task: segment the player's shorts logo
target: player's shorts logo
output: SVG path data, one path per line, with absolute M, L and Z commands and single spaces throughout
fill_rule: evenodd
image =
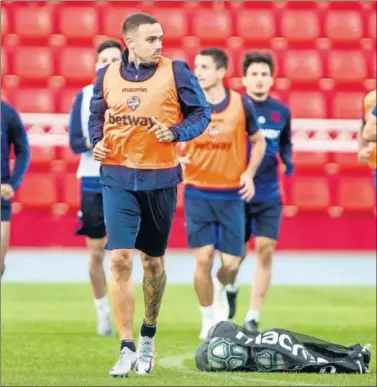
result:
M 261 124 L 265 124 L 266 122 L 266 118 L 263 116 L 259 116 L 258 119 L 258 123 Z
M 133 111 L 135 111 L 140 105 L 140 98 L 136 96 L 131 96 L 127 101 L 127 106 Z
M 212 126 L 210 127 L 209 127 L 208 131 L 208 135 L 213 138 L 217 136 L 220 131 L 220 129 L 218 127 Z

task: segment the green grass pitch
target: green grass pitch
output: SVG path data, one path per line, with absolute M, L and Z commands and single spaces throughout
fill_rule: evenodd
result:
M 358 342 L 362 344 L 371 343 L 373 347 L 371 375 L 334 375 L 235 373 L 199 373 L 194 367 L 193 354 L 199 343 L 198 339 L 200 320 L 199 312 L 193 288 L 186 285 L 168 285 L 166 291 L 159 321 L 156 341 L 157 351 L 157 365 L 150 376 L 139 376 L 132 372 L 127 379 L 112 379 L 107 372 L 117 359 L 119 348 L 118 337 L 98 337 L 95 333 L 95 314 L 89 285 L 59 284 L 28 284 L 2 283 L 1 301 L 1 386 L 140 386 L 145 385 L 184 386 L 218 386 L 222 385 L 243 386 L 328 386 L 332 385 L 357 386 L 376 385 L 376 287 L 301 287 L 272 286 L 262 316 L 262 329 L 278 327 L 294 330 L 346 345 Z M 241 323 L 247 309 L 250 288 L 242 286 L 239 297 L 239 308 L 234 322 Z M 143 302 L 141 285 L 136 285 L 136 297 L 135 338 L 137 337 L 143 313 Z

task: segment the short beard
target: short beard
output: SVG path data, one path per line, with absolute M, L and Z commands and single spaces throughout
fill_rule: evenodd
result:
M 249 94 L 250 97 L 253 98 L 258 101 L 263 101 L 267 99 L 269 95 L 269 92 L 254 92 Z
M 267 97 L 268 93 L 262 92 L 264 93 L 259 92 L 255 92 L 252 94 L 258 98 Z

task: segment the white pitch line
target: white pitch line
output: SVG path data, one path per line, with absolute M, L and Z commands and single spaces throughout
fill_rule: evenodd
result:
M 193 355 L 192 353 L 186 353 L 186 354 L 161 358 L 157 360 L 158 366 L 165 368 L 172 368 L 186 374 L 194 374 L 198 375 L 200 371 L 193 370 L 183 364 L 187 359 L 192 359 Z M 283 380 L 267 379 L 248 377 L 248 378 L 233 374 L 231 377 L 233 380 L 249 382 L 254 382 L 263 384 L 267 384 L 295 386 L 312 386 L 312 384 L 309 384 L 302 381 L 293 381 Z M 200 374 L 201 376 L 214 378 L 215 377 L 222 377 L 221 373 L 201 372 Z M 326 385 L 322 385 L 316 384 L 316 386 L 328 386 Z M 250 376 L 253 374 L 249 374 Z

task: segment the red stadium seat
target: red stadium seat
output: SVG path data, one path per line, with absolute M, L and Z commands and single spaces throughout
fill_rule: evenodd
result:
M 232 21 L 229 13 L 225 10 L 220 11 L 211 9 L 201 9 L 199 12 L 195 13 L 192 19 L 192 35 L 199 37 L 203 41 L 219 42 L 232 36 Z
M 242 83 L 242 78 L 230 78 L 228 82 L 228 85 L 231 89 L 236 91 L 240 93 L 244 93 L 245 91 L 245 89 Z
M 360 164 L 358 161 L 357 154 L 355 153 L 350 153 L 336 152 L 335 154 L 334 152 L 333 161 L 337 164 L 339 172 L 355 172 L 360 173 L 360 171 L 365 171 L 365 173 L 369 174 L 369 167 L 366 165 Z
M 283 3 L 287 9 L 304 9 L 302 8 L 308 9 L 312 9 L 312 11 L 316 11 L 316 9 L 318 6 L 318 1 L 285 1 Z
M 73 103 L 77 95 L 81 89 L 79 88 L 64 88 L 59 92 L 59 96 L 57 100 L 58 112 L 61 113 L 68 113 L 71 111 Z
M 376 23 L 376 19 L 377 15 L 375 9 L 374 11 L 370 11 L 368 19 L 368 37 L 372 38 L 372 39 L 376 40 L 376 27 L 377 29 Z
M 326 17 L 325 26 L 325 32 L 326 36 L 334 42 L 339 42 L 343 43 L 352 42 L 356 42 L 360 40 L 363 36 L 363 25 L 360 13 L 356 11 L 348 10 L 330 10 Z
M 269 41 L 276 36 L 276 26 L 274 17 L 273 13 L 269 10 L 263 9 L 254 9 L 252 10 L 243 10 L 238 12 L 236 18 L 236 35 L 242 38 L 248 42 L 254 42 Z
M 25 175 L 25 177 L 17 194 L 16 201 L 22 204 L 25 209 L 38 210 L 51 210 L 53 205 L 57 202 L 57 193 L 55 177 L 52 173 L 34 173 L 30 172 Z
M 171 42 L 175 42 L 179 41 L 183 38 L 188 35 L 188 18 L 186 14 L 184 9 L 180 8 L 174 8 L 171 7 L 167 8 L 158 8 L 153 10 L 150 14 L 156 18 L 161 24 L 163 28 L 164 36 L 164 42 L 168 44 Z
M 71 149 L 71 148 L 67 146 L 61 148 L 61 156 L 66 165 L 66 170 L 73 172 L 76 172 L 80 161 L 80 155 L 78 154 L 74 154 Z
M 134 13 L 140 12 L 140 9 L 132 7 L 110 7 L 106 8 L 102 11 L 103 19 L 103 29 L 102 34 L 106 35 L 113 38 L 122 38 L 122 26 L 126 17 Z
M 1 9 L 1 36 L 3 37 L 7 34 L 8 30 L 8 22 L 7 11 L 3 6 Z
M 328 161 L 328 154 L 324 152 L 294 152 L 293 157 L 295 168 L 297 172 L 304 171 L 302 172 L 313 171 L 324 171 L 326 165 Z
M 190 60 L 188 56 L 186 51 L 184 49 L 180 48 L 167 47 L 166 49 L 164 46 L 163 51 L 163 55 L 171 59 L 172 60 L 181 60 L 186 62 L 190 64 L 191 65 Z
M 374 80 L 376 79 L 377 61 L 376 54 L 375 52 L 370 55 L 370 65 L 369 78 L 373 79 Z
M 2 47 L 1 50 L 1 76 L 6 75 L 8 71 L 8 65 L 6 52 Z
M 320 37 L 320 25 L 317 14 L 311 10 L 287 10 L 282 13 L 280 21 L 281 23 L 281 32 L 282 36 L 286 38 L 290 42 L 312 42 Z
M 56 152 L 54 147 L 40 146 L 30 146 L 31 154 L 30 171 L 47 171 L 51 169 L 51 166 L 56 157 Z
M 314 83 L 318 81 L 323 75 L 323 71 L 321 59 L 320 55 L 317 51 L 311 50 L 297 50 L 293 51 L 288 51 L 284 52 L 283 59 L 283 77 L 288 78 L 291 82 L 298 83 Z
M 310 213 L 315 212 L 325 212 L 330 205 L 330 194 L 327 179 L 324 177 L 316 177 L 300 177 L 300 179 L 292 179 L 292 191 L 290 200 L 294 206 L 296 206 L 299 212 L 306 212 Z
M 38 41 L 40 44 L 43 41 L 47 41 L 52 31 L 52 20 L 51 15 L 50 8 L 46 6 L 40 7 L 35 7 L 22 6 L 17 8 L 17 9 L 14 13 L 14 32 L 23 40 L 29 40 Z
M 19 77 L 21 81 L 30 82 L 47 82 L 48 77 L 53 74 L 53 65 L 51 51 L 46 47 L 23 47 L 18 47 L 14 54 L 14 62 L 13 73 Z
M 10 99 L 9 99 L 7 90 L 2 87 L 1 94 L 1 99 L 6 102 L 9 103 L 10 103 Z
M 327 106 L 326 101 L 322 93 L 315 91 L 313 92 L 291 92 L 288 98 L 288 104 L 290 107 L 292 112 L 292 116 L 296 118 L 327 118 Z
M 364 97 L 364 93 L 360 92 L 339 92 L 333 95 L 332 102 L 332 112 L 331 117 L 335 119 L 360 119 L 362 116 L 362 101 Z
M 66 5 L 61 7 L 59 13 L 60 33 L 71 41 L 79 41 L 86 40 L 91 41 L 98 32 L 98 20 L 96 11 L 94 7 L 88 7 L 66 6 Z
M 78 210 L 80 207 L 80 179 L 77 179 L 76 175 L 72 173 L 64 175 L 63 188 L 63 202 L 67 204 L 71 210 Z
M 362 51 L 357 51 L 344 50 L 340 51 L 333 51 L 329 53 L 328 63 L 329 73 L 329 77 L 334 79 L 338 83 L 362 83 L 367 76 L 367 72 L 366 61 Z
M 92 83 L 95 77 L 95 70 L 96 54 L 95 50 L 91 48 L 71 47 L 65 47 L 60 50 L 59 70 L 59 74 L 65 78 L 68 83 L 80 83 L 80 85 L 87 83 L 87 84 Z
M 336 204 L 344 209 L 344 211 L 351 212 L 373 212 L 376 200 L 376 193 L 373 184 L 373 177 L 340 177 L 338 185 L 338 190 Z
M 27 113 L 55 113 L 55 106 L 53 96 L 49 89 L 19 88 L 14 94 L 12 99 L 17 108 L 20 112 Z

